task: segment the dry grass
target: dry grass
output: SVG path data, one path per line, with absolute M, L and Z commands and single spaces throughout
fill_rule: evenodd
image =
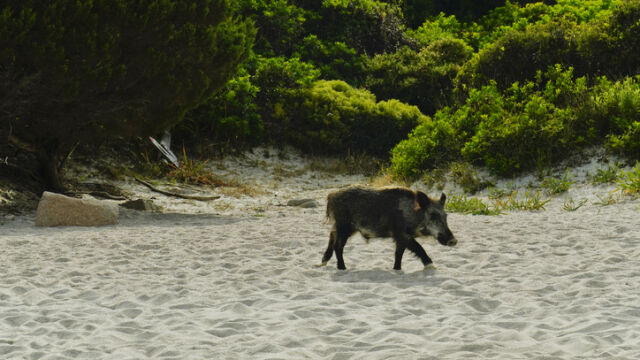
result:
M 370 181 L 371 185 L 374 187 L 397 186 L 409 186 L 408 183 L 395 178 L 388 172 L 384 172 L 372 177 Z
M 223 195 L 238 198 L 245 196 L 253 197 L 263 195 L 269 194 L 269 191 L 257 185 L 244 183 L 237 178 L 228 178 L 224 180 L 224 185 L 219 186 L 216 188 L 217 192 Z
M 311 160 L 305 168 L 306 170 L 322 172 L 333 174 L 346 174 L 350 175 L 361 174 L 367 176 L 374 176 L 380 172 L 382 166 L 379 160 L 366 154 L 356 155 L 349 153 L 343 158 L 326 158 L 318 157 Z

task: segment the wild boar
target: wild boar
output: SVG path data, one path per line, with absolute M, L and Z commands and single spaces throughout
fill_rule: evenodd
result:
M 401 270 L 401 264 L 404 251 L 408 249 L 421 259 L 425 267 L 431 265 L 432 261 L 423 248 L 414 238 L 424 236 L 433 236 L 443 245 L 454 246 L 458 243 L 447 224 L 447 215 L 444 209 L 446 194 L 442 194 L 439 200 L 432 199 L 422 192 L 399 187 L 391 188 L 374 189 L 361 187 L 352 187 L 347 189 L 334 192 L 328 195 L 326 215 L 328 220 L 333 223 L 329 238 L 328 246 L 322 258 L 322 263 L 318 266 L 324 266 L 331 258 L 334 251 L 337 259 L 337 268 L 342 270 L 346 269 L 343 257 L 343 250 L 347 241 L 355 232 L 359 232 L 366 239 L 377 237 L 392 237 L 396 244 L 394 270 Z

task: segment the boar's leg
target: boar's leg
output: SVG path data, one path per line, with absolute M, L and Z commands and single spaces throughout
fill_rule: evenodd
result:
M 403 255 L 405 251 L 412 239 L 408 236 L 404 230 L 405 228 L 405 222 L 402 213 L 398 212 L 392 220 L 393 231 L 392 232 L 393 236 L 392 236 L 396 244 L 394 270 L 401 270 L 401 264 Z
M 406 248 L 406 246 L 401 242 L 396 240 L 395 260 L 394 265 L 394 270 L 401 270 L 401 263 L 404 252 Z
M 399 239 L 394 239 L 396 243 L 394 270 L 401 270 L 401 265 L 402 259 L 405 249 L 408 249 L 421 259 L 424 266 L 427 266 L 433 262 L 426 253 L 423 247 L 413 238 L 401 238 Z
M 335 241 L 334 248 L 337 260 L 337 268 L 341 270 L 345 270 L 346 269 L 343 258 L 343 250 L 346 243 L 348 239 L 355 231 L 350 224 L 342 224 L 336 223 Z
M 330 233 L 329 239 L 328 246 L 322 258 L 322 262 L 319 266 L 325 266 L 331 258 L 333 254 L 336 241 L 336 236 L 337 236 L 335 228 L 333 228 Z
M 408 240 L 407 248 L 411 251 L 412 251 L 416 256 L 420 258 L 423 263 L 424 266 L 427 266 L 432 263 L 432 261 L 426 253 L 426 252 L 422 246 L 413 238 L 412 238 Z

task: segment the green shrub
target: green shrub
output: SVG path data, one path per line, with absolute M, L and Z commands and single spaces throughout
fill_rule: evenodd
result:
M 636 196 L 640 193 L 640 162 L 636 162 L 635 166 L 631 169 L 627 171 L 621 170 L 620 176 L 617 182 L 617 188 L 622 191 L 626 194 Z
M 583 206 L 587 203 L 588 199 L 584 199 L 580 201 L 577 203 L 571 198 L 565 200 L 563 204 L 563 208 L 565 211 L 572 212 L 577 210 Z
M 458 21 L 454 15 L 447 16 L 443 13 L 441 13 L 436 16 L 427 20 L 415 30 L 409 29 L 406 33 L 409 37 L 416 40 L 421 45 L 425 47 L 434 42 L 444 39 L 455 39 L 460 37 L 463 27 L 463 25 Z
M 352 84 L 359 84 L 363 82 L 364 72 L 365 55 L 358 54 L 356 50 L 350 47 L 341 41 L 328 41 L 319 39 L 317 35 L 307 35 L 296 48 L 294 55 L 298 57 L 302 60 L 314 65 L 321 73 L 322 79 L 340 79 Z
M 270 57 L 271 58 L 258 57 L 255 73 L 251 80 L 260 90 L 260 98 L 266 101 L 272 101 L 268 95 L 275 94 L 284 90 L 310 86 L 318 79 L 320 72 L 311 64 L 302 61 L 298 58 Z
M 432 169 L 445 164 L 454 158 L 456 152 L 455 145 L 456 132 L 454 128 L 447 122 L 428 119 L 416 127 L 409 135 L 408 139 L 402 141 L 393 148 L 392 153 L 390 171 L 393 176 L 399 178 L 411 179 L 419 177 L 425 169 Z
M 445 206 L 447 211 L 454 213 L 458 213 L 476 215 L 500 215 L 502 210 L 495 208 L 491 208 L 480 199 L 471 197 L 469 198 L 466 196 L 450 195 Z
M 259 89 L 256 98 L 256 102 L 260 116 L 263 122 L 265 134 L 268 139 L 278 141 L 284 138 L 287 127 L 281 120 L 284 105 L 292 101 L 293 92 L 298 89 L 311 87 L 321 74 L 312 64 L 305 63 L 297 58 L 274 57 L 276 58 L 258 58 L 255 74 L 251 79 L 252 84 Z
M 450 161 L 459 159 L 462 146 L 476 133 L 476 129 L 480 123 L 495 116 L 498 122 L 504 112 L 504 99 L 495 86 L 487 86 L 477 90 L 472 90 L 464 105 L 457 109 L 446 107 L 434 114 L 433 120 L 420 125 L 410 134 L 408 139 L 401 142 L 393 149 L 390 170 L 394 176 L 404 178 L 411 178 L 419 176 L 423 170 L 430 169 L 446 165 Z
M 546 24 L 558 19 L 566 19 L 577 24 L 584 24 L 602 19 L 611 15 L 612 11 L 621 1 L 617 0 L 599 0 L 587 1 L 565 0 L 556 0 L 554 5 L 548 5 L 541 2 L 529 3 L 522 7 L 516 3 L 507 2 L 504 6 L 495 8 L 470 28 L 474 31 L 473 38 L 474 42 L 480 48 L 490 44 L 511 30 L 523 31 L 528 26 L 536 24 Z
M 539 69 L 545 69 L 556 64 L 571 64 L 572 48 L 569 34 L 577 24 L 565 21 L 543 24 L 537 24 L 527 27 L 523 31 L 512 29 L 494 42 L 482 49 L 477 55 L 464 65 L 457 80 L 460 87 L 479 87 L 488 83 L 493 79 L 501 90 L 506 88 L 515 82 L 522 82 L 533 79 Z
M 620 165 L 617 163 L 613 165 L 609 165 L 605 168 L 596 169 L 596 173 L 591 176 L 591 182 L 594 184 L 602 184 L 613 183 L 618 180 L 618 176 L 620 169 Z
M 607 138 L 607 144 L 609 148 L 616 152 L 624 155 L 631 159 L 636 159 L 640 158 L 640 120 L 630 124 L 623 134 L 618 136 L 610 135 Z
M 635 75 L 640 65 L 640 59 L 636 54 L 640 52 L 640 1 L 587 1 L 563 0 L 552 6 L 531 3 L 524 8 L 510 5 L 497 9 L 474 26 L 470 26 L 465 30 L 468 43 L 480 48 L 479 54 L 466 64 L 457 80 L 460 88 L 481 86 L 494 79 L 502 90 L 514 82 L 531 80 L 537 71 L 557 63 L 575 68 L 578 75 L 599 74 L 615 78 L 626 76 Z
M 524 194 L 520 194 L 518 190 L 514 190 L 511 195 L 504 199 L 495 199 L 495 208 L 502 210 L 512 210 L 535 211 L 545 210 L 545 205 L 551 200 L 549 199 L 543 200 L 540 191 L 535 192 L 529 191 L 525 191 Z
M 296 2 L 305 3 L 304 7 L 311 12 L 305 27 L 309 33 L 317 34 L 321 39 L 329 41 L 342 41 L 359 53 L 370 55 L 396 51 L 405 41 L 404 34 L 403 15 L 400 8 L 395 2 L 372 0 L 296 0 Z
M 391 148 L 408 134 L 410 130 L 427 119 L 417 108 L 394 100 L 376 102 L 375 96 L 366 90 L 356 89 L 342 81 L 333 81 L 319 80 L 308 88 L 301 88 L 292 92 L 288 102 L 281 104 L 280 110 L 275 116 L 283 128 L 283 141 L 290 143 L 306 151 L 319 154 L 326 153 L 366 152 L 373 155 L 386 155 Z
M 0 128 L 10 130 L 14 138 L 21 139 L 22 148 L 34 151 L 47 186 L 58 191 L 64 191 L 60 170 L 65 160 L 79 142 L 95 143 L 106 140 L 150 135 L 164 130 L 180 122 L 187 111 L 194 108 L 222 89 L 249 54 L 255 38 L 255 30 L 251 21 L 238 17 L 236 5 L 229 0 L 199 1 L 159 1 L 24 0 L 20 1 L 3 1 L 0 10 L 0 97 L 2 101 Z
M 484 101 L 492 106 L 480 112 L 481 118 L 475 129 L 475 133 L 464 145 L 461 152 L 467 160 L 484 164 L 492 171 L 500 175 L 512 175 L 520 171 L 535 168 L 544 168 L 565 157 L 569 152 L 598 141 L 594 131 L 593 119 L 582 116 L 593 106 L 585 78 L 573 79 L 573 73 L 571 68 L 564 70 L 561 66 L 550 67 L 545 73 L 537 72 L 535 83 L 529 82 L 521 86 L 516 82 L 503 93 L 499 92 L 494 83 L 479 90 L 491 101 Z
M 574 182 L 570 173 L 568 169 L 564 174 L 562 178 L 549 177 L 545 177 L 541 185 L 542 188 L 547 190 L 548 194 L 559 194 L 568 191 L 570 187 Z
M 443 39 L 434 42 L 425 48 L 418 52 L 406 47 L 402 48 L 398 52 L 378 55 L 367 61 L 365 86 L 381 99 L 397 99 L 418 106 L 423 113 L 432 114 L 444 104 L 448 103 L 453 86 L 453 80 L 456 76 L 462 63 L 471 56 L 471 48 L 460 40 L 452 39 Z
M 636 160 L 640 158 L 640 77 L 628 78 L 622 81 L 613 83 L 602 81 L 599 90 L 596 106 L 597 116 L 601 119 L 607 137 L 606 142 L 607 147 L 614 152 L 632 159 Z
M 617 6 L 613 11 L 610 17 L 601 25 L 602 31 L 606 33 L 613 41 L 613 48 L 607 53 L 607 57 L 603 62 L 603 73 L 613 76 L 621 76 L 635 75 L 640 67 L 640 57 L 638 57 L 640 50 L 640 1 L 619 1 Z
M 510 176 L 524 170 L 545 168 L 563 158 L 571 152 L 593 144 L 600 144 L 611 126 L 609 116 L 597 115 L 605 109 L 609 113 L 621 113 L 618 105 L 604 106 L 598 105 L 604 97 L 597 94 L 607 94 L 609 82 L 601 81 L 598 89 L 588 88 L 585 76 L 574 79 L 572 68 L 565 69 L 557 64 L 544 72 L 538 71 L 533 81 L 522 84 L 516 82 L 502 92 L 494 81 L 478 89 L 471 89 L 465 103 L 455 108 L 446 107 L 436 112 L 432 121 L 416 129 L 407 140 L 400 143 L 393 152 L 391 171 L 399 177 L 419 175 L 421 171 L 461 157 L 472 163 L 487 166 L 490 171 L 501 176 Z
M 516 172 L 537 167 L 546 167 L 555 161 L 561 158 L 567 148 L 567 139 L 563 137 L 566 130 L 565 126 L 571 119 L 573 112 L 569 109 L 559 109 L 542 97 L 535 94 L 524 103 L 521 112 L 507 114 L 503 117 L 493 116 L 479 124 L 477 132 L 461 151 L 464 157 L 471 161 L 481 159 L 489 169 L 500 175 L 512 175 Z
M 295 44 L 299 42 L 305 32 L 304 27 L 306 23 L 308 15 L 307 11 L 301 7 L 292 4 L 287 0 L 239 0 L 240 7 L 242 14 L 253 19 L 258 29 L 258 34 L 254 48 L 255 52 L 264 56 L 272 57 L 283 56 L 290 56 L 294 48 Z
M 249 74 L 242 68 L 238 75 L 229 81 L 222 91 L 195 109 L 187 113 L 183 122 L 178 125 L 173 131 L 176 138 L 182 138 L 185 142 L 195 144 L 199 146 L 207 145 L 219 147 L 226 143 L 234 147 L 257 144 L 263 139 L 263 126 L 256 102 L 258 87 L 251 83 Z

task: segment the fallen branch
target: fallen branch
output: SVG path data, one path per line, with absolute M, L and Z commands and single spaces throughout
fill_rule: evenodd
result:
M 122 201 L 124 200 L 128 200 L 128 198 L 124 196 L 120 195 L 114 195 L 104 191 L 94 191 L 87 193 L 95 197 L 100 197 L 106 199 Z
M 220 196 L 205 196 L 189 195 L 185 195 L 167 191 L 162 190 L 155 187 L 151 184 L 136 177 L 135 180 L 151 189 L 151 190 L 165 195 L 177 197 L 187 199 L 203 201 L 207 201 L 214 200 L 220 198 Z

